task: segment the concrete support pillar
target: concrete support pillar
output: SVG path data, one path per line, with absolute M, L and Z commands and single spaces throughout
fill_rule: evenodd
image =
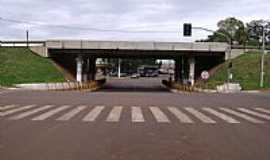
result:
M 83 67 L 82 74 L 82 80 L 83 82 L 87 82 L 88 80 L 88 59 L 84 58 L 83 61 L 83 65 L 82 69 Z
M 90 58 L 89 61 L 89 80 L 94 81 L 95 80 L 96 68 L 96 59 L 94 58 Z
M 121 78 L 121 59 L 119 57 L 118 62 L 118 78 Z
M 175 69 L 174 76 L 175 82 L 181 82 L 182 80 L 181 67 L 182 69 L 182 57 L 177 57 L 175 60 Z
M 79 55 L 76 59 L 77 67 L 76 78 L 77 82 L 82 82 L 82 78 L 83 66 L 83 59 L 81 55 Z
M 189 65 L 189 81 L 192 86 L 194 85 L 195 79 L 195 57 L 189 57 L 188 61 Z

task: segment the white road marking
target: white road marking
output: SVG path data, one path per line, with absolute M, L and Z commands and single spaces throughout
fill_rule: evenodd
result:
M 62 116 L 56 119 L 57 120 L 62 121 L 66 121 L 70 119 L 86 108 L 88 106 L 79 106 L 75 108 L 70 111 Z
M 168 110 L 173 114 L 183 123 L 193 123 L 193 121 L 185 114 L 181 111 L 175 107 L 168 107 Z
M 233 110 L 226 108 L 218 108 L 221 110 L 236 116 L 246 120 L 253 123 L 265 123 L 263 121 L 256 119 L 247 115 Z
M 53 105 L 45 105 L 45 106 L 32 110 L 25 112 L 22 113 L 18 115 L 16 115 L 8 119 L 14 120 L 18 120 L 34 114 L 42 111 L 53 107 Z
M 170 121 L 166 115 L 157 107 L 151 106 L 153 107 L 149 107 L 150 109 L 150 110 L 155 118 L 157 122 L 164 123 L 169 123 Z
M 18 105 L 12 104 L 13 105 L 8 105 L 0 107 L 0 111 L 3 112 L 1 111 L 7 110 L 13 108 L 18 107 Z
M 105 107 L 103 106 L 97 106 L 91 110 L 83 119 L 82 121 L 89 122 L 91 122 L 95 120 Z
M 269 110 L 262 108 L 256 108 L 254 109 L 265 113 L 266 113 L 270 114 L 270 110 Z
M 115 106 L 111 111 L 108 116 L 106 120 L 108 122 L 118 122 L 120 118 L 123 107 L 121 106 Z
M 144 122 L 145 121 L 143 115 L 141 108 L 136 106 L 132 106 L 131 110 L 132 122 Z
M 4 116 L 12 114 L 18 112 L 29 109 L 37 106 L 35 105 L 26 105 L 28 106 L 21 107 L 11 110 L 6 111 L 4 112 L 0 112 L 0 116 Z
M 44 120 L 54 115 L 59 112 L 69 108 L 72 107 L 68 105 L 64 105 L 62 106 L 57 108 L 49 111 L 38 116 L 33 118 L 33 119 L 31 120 L 36 121 Z
M 193 108 L 189 107 L 184 109 L 186 110 L 200 120 L 205 123 L 212 123 L 213 124 L 217 122 L 213 120 L 204 114 Z
M 270 120 L 270 116 L 269 116 L 265 114 L 263 114 L 256 112 L 253 111 L 245 108 L 238 108 L 238 110 L 249 114 L 255 116 L 265 119 Z
M 240 123 L 240 121 L 236 120 L 233 118 L 227 115 L 217 111 L 211 108 L 205 107 L 207 108 L 203 108 L 203 110 L 209 112 L 209 113 L 214 115 L 223 120 L 229 123 Z

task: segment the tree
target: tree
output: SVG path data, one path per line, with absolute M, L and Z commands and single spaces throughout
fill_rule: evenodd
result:
M 237 19 L 233 17 L 229 17 L 224 20 L 219 21 L 218 24 L 219 29 L 217 30 L 224 33 L 230 37 L 233 42 L 237 42 L 239 44 L 246 44 L 244 43 L 248 40 L 248 36 L 247 31 L 243 22 L 242 21 Z
M 264 20 L 254 20 L 248 23 L 247 24 L 247 29 L 250 41 L 249 43 L 257 44 L 258 45 L 260 44 L 260 40 L 262 36 L 262 26 L 266 25 L 265 26 L 266 34 L 265 33 L 266 37 L 266 43 L 270 44 L 270 21 L 266 22 L 266 24 Z
M 236 42 L 236 43 L 245 45 L 248 39 L 248 33 L 243 22 L 233 17 L 229 17 L 224 20 L 219 21 L 217 25 L 218 26 L 218 30 L 213 35 L 207 36 L 209 37 L 205 40 L 201 40 L 201 41 L 212 42 L 228 42 L 228 39 L 225 37 L 217 33 L 217 32 L 222 33 L 228 36 L 232 42 Z

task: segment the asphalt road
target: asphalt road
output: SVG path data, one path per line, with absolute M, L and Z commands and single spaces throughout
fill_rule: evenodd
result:
M 105 159 L 130 160 L 236 160 L 270 160 L 270 111 L 270 99 L 268 93 L 258 94 L 220 94 L 188 93 L 178 94 L 170 93 L 159 85 L 156 79 L 151 81 L 143 80 L 150 88 L 136 84 L 139 80 L 121 82 L 116 80 L 108 82 L 107 87 L 100 91 L 91 93 L 75 91 L 58 92 L 54 91 L 2 91 L 0 98 L 1 111 L 0 116 L 1 137 L 0 160 L 101 160 Z M 116 86 L 125 83 L 125 89 Z M 130 88 L 133 92 L 128 91 Z

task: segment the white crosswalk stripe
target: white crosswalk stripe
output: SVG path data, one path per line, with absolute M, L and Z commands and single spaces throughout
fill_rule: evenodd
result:
M 188 116 L 181 111 L 175 107 L 168 107 L 168 110 L 174 115 L 183 123 L 194 123 Z
M 118 122 L 120 118 L 123 107 L 121 106 L 115 106 L 111 111 L 108 116 L 106 120 L 108 122 Z
M 245 108 L 238 108 L 239 111 L 247 113 L 251 115 L 259 117 L 265 119 L 270 120 L 270 116 L 269 116 L 265 114 L 263 114 L 256 112 L 253 111 Z
M 34 114 L 42 111 L 53 107 L 53 105 L 45 105 L 45 106 L 32 110 L 26 112 L 20 113 L 22 114 L 16 115 L 14 116 L 9 118 L 9 119 L 14 120 L 18 120 Z
M 225 108 L 218 108 L 221 110 L 236 116 L 246 120 L 253 123 L 265 123 L 263 121 L 256 119 L 245 114 L 235 111 L 231 109 Z
M 28 106 L 21 107 L 14 109 L 3 112 L 0 112 L 0 116 L 5 116 L 18 112 L 26 110 L 37 106 L 35 105 L 26 105 Z
M 214 115 L 219 118 L 229 123 L 240 123 L 240 122 L 229 116 L 215 110 L 211 108 L 205 107 L 207 108 L 203 108 L 203 110 L 209 113 Z
M 136 106 L 132 106 L 131 110 L 132 122 L 144 122 L 145 121 L 143 115 L 141 108 Z
M 259 111 L 270 114 L 270 110 L 269 110 L 262 108 L 255 108 L 255 110 Z
M 66 105 L 62 106 L 57 108 L 44 113 L 36 117 L 32 118 L 33 121 L 39 121 L 44 120 L 56 114 L 57 113 L 61 112 L 62 111 L 71 107 L 72 106 Z
M 13 105 L 8 105 L 0 107 L 0 111 L 2 112 L 3 111 L 17 107 L 18 107 L 18 105 L 12 104 Z
M 212 123 L 213 124 L 217 122 L 215 121 L 209 117 L 195 109 L 190 107 L 188 107 L 184 109 L 186 110 L 200 120 L 205 123 Z
M 153 106 L 149 107 L 151 112 L 155 118 L 157 122 L 164 123 L 169 123 L 170 121 L 166 115 L 157 107 L 156 107 Z
M 89 122 L 91 122 L 95 120 L 105 107 L 103 106 L 97 106 L 91 110 L 83 119 L 82 121 Z
M 81 106 L 79 106 L 73 109 L 67 113 L 60 117 L 55 120 L 63 121 L 66 121 L 70 119 L 79 113 L 87 107 L 88 106 L 83 105 Z

